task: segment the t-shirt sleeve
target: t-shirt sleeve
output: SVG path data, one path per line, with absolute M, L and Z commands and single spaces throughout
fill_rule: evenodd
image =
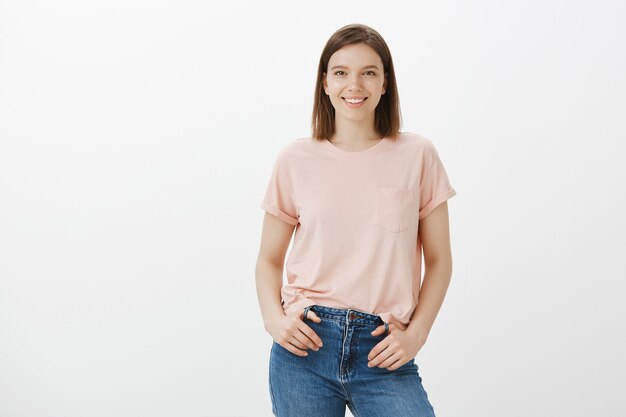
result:
M 429 168 L 421 182 L 420 189 L 420 197 L 419 220 L 425 218 L 435 207 L 457 194 L 451 185 L 444 166 L 437 152 L 433 147 L 432 152 L 432 161 Z
M 296 225 L 299 221 L 295 203 L 291 179 L 285 163 L 285 156 L 283 151 L 281 151 L 275 161 L 266 190 L 265 194 L 261 202 L 260 207 L 271 214 L 292 225 Z

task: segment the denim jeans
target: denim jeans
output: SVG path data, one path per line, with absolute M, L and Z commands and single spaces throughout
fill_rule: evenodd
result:
M 343 309 L 315 305 L 306 307 L 304 321 L 323 340 L 323 346 L 317 351 L 307 348 L 308 356 L 297 356 L 273 340 L 269 364 L 269 383 L 273 414 L 278 417 L 330 417 L 345 416 L 346 404 L 355 417 L 435 417 L 434 410 L 428 399 L 414 358 L 399 368 L 393 371 L 380 367 L 368 367 L 368 353 L 387 335 L 372 336 L 371 331 L 385 323 L 380 316 L 351 309 Z M 321 320 L 320 324 L 306 318 L 306 314 L 310 308 Z

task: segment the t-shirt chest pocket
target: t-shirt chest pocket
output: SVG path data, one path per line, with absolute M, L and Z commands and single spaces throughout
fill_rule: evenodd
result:
M 391 232 L 400 232 L 409 229 L 416 220 L 417 208 L 414 199 L 414 191 L 410 188 L 386 187 L 380 187 L 377 189 L 375 219 L 375 224 Z

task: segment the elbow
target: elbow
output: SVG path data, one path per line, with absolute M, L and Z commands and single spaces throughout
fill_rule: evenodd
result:
M 425 257 L 424 262 L 426 271 L 432 270 L 436 270 L 441 271 L 441 274 L 444 270 L 446 274 L 451 275 L 452 273 L 453 265 L 452 256 L 449 254 L 440 254 L 442 255 L 433 256 L 426 259 Z

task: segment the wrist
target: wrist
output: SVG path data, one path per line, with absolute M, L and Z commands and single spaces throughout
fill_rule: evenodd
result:
M 425 342 L 427 340 L 429 331 L 422 326 L 421 326 L 417 323 L 409 323 L 409 325 L 406 330 L 409 334 L 410 333 L 413 338 L 421 342 Z
M 278 320 L 285 316 L 285 312 L 281 310 L 271 314 L 266 317 L 265 316 L 263 321 L 265 330 L 267 330 L 270 326 Z

